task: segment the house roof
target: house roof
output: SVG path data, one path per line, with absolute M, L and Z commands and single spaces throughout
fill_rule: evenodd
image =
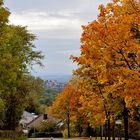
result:
M 45 121 L 44 118 L 44 114 L 42 114 L 40 115 L 27 124 L 27 127 L 35 127 L 39 126 L 42 121 Z M 61 120 L 57 120 L 51 116 L 47 114 L 47 118 L 46 121 L 50 120 L 54 121 L 56 124 Z
M 34 114 L 26 111 L 23 111 L 23 113 L 22 117 L 20 121 L 20 124 L 26 123 L 27 124 L 33 120 L 33 119 L 37 117 L 38 116 Z

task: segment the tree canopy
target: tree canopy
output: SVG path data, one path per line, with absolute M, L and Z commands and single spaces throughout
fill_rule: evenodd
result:
M 93 127 L 102 125 L 107 124 L 108 128 L 108 139 L 110 140 L 111 129 L 114 125 L 115 119 L 123 119 L 124 128 L 125 132 L 125 139 L 128 140 L 128 123 L 129 117 L 133 119 L 133 112 L 137 111 L 138 115 L 140 112 L 139 108 L 140 106 L 140 42 L 140 4 L 139 0 L 114 0 L 106 5 L 107 6 L 101 5 L 99 7 L 99 14 L 96 20 L 92 21 L 88 25 L 82 26 L 83 32 L 81 38 L 81 48 L 80 46 L 81 53 L 79 57 L 72 56 L 73 61 L 78 63 L 78 68 L 74 71 L 74 75 L 77 75 L 78 85 L 79 85 L 73 95 L 77 96 L 77 91 L 80 93 L 77 101 L 78 111 L 81 111 L 88 121 Z
M 5 105 L 3 109 L 3 115 L 4 113 L 3 120 L 4 126 L 2 126 L 2 129 L 15 129 L 18 125 L 22 112 L 25 107 L 25 100 L 28 93 L 27 87 L 24 86 L 26 77 L 29 75 L 29 69 L 32 65 L 37 64 L 41 65 L 41 61 L 40 61 L 43 57 L 43 56 L 40 51 L 35 51 L 35 46 L 33 42 L 36 38 L 34 35 L 28 32 L 27 27 L 11 25 L 8 22 L 8 18 L 10 14 L 10 12 L 3 6 L 3 2 L 4 1 L 0 0 L 0 58 L 1 56 L 0 65 L 0 98 L 4 103 Z

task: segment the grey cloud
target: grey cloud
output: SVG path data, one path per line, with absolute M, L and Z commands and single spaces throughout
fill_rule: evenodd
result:
M 76 64 L 73 64 L 69 58 L 71 54 L 76 55 L 81 54 L 78 51 L 80 46 L 81 26 L 87 24 L 92 21 L 96 19 L 98 11 L 98 5 L 102 3 L 106 3 L 111 0 L 5 0 L 5 5 L 10 9 L 11 13 L 10 19 L 11 23 L 26 26 L 28 26 L 28 28 L 32 33 L 37 34 L 38 40 L 34 42 L 37 47 L 36 49 L 42 51 L 45 56 L 44 63 L 45 67 L 42 69 L 36 66 L 33 72 L 36 75 L 44 75 L 48 73 L 66 73 L 71 74 L 72 70 L 76 68 Z
M 64 0 L 23 0 L 25 1 L 21 0 L 5 0 L 5 5 L 11 9 L 13 11 L 23 11 L 29 9 L 34 9 L 45 10 L 54 11 L 58 11 L 62 9 L 79 9 L 79 8 L 83 9 L 87 9 L 89 10 L 94 7 L 94 8 L 98 8 L 98 6 L 99 4 L 109 2 L 109 0 L 70 0 L 72 1 Z
M 84 25 L 91 21 L 96 19 L 99 1 L 95 0 L 76 0 L 72 1 L 60 0 L 61 1 L 55 0 L 51 0 L 53 1 L 47 0 L 24 0 L 24 2 L 20 0 L 12 0 L 7 0 L 7 5 L 13 5 L 10 7 L 16 7 L 12 9 L 13 11 L 10 17 L 10 19 L 11 23 L 16 24 L 21 24 L 25 26 L 27 25 L 29 29 L 39 36 L 39 38 L 45 38 L 47 35 L 47 38 L 79 38 L 81 33 L 81 25 Z M 109 0 L 100 0 L 100 3 L 104 2 L 104 3 L 108 1 Z M 18 9 L 20 7 L 23 9 Z

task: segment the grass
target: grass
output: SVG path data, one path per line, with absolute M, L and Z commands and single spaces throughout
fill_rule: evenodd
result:
M 21 137 L 17 138 L 0 138 L 0 140 L 27 140 L 27 137 L 23 135 Z

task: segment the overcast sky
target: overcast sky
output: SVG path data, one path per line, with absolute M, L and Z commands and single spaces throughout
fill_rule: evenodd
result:
M 11 13 L 10 18 L 10 23 L 18 25 L 28 26 L 28 30 L 29 30 L 36 35 L 38 39 L 34 42 L 38 50 L 41 50 L 44 55 L 45 55 L 45 59 L 43 60 L 44 68 L 35 67 L 34 71 L 32 73 L 38 76 L 43 76 L 49 74 L 72 74 L 72 70 L 76 68 L 76 64 L 75 64 L 69 59 L 70 55 L 78 56 L 80 53 L 80 37 L 82 32 L 81 25 L 85 25 L 92 21 L 96 19 L 98 14 L 98 4 L 105 4 L 111 0 L 5 0 L 5 6 L 8 7 Z

